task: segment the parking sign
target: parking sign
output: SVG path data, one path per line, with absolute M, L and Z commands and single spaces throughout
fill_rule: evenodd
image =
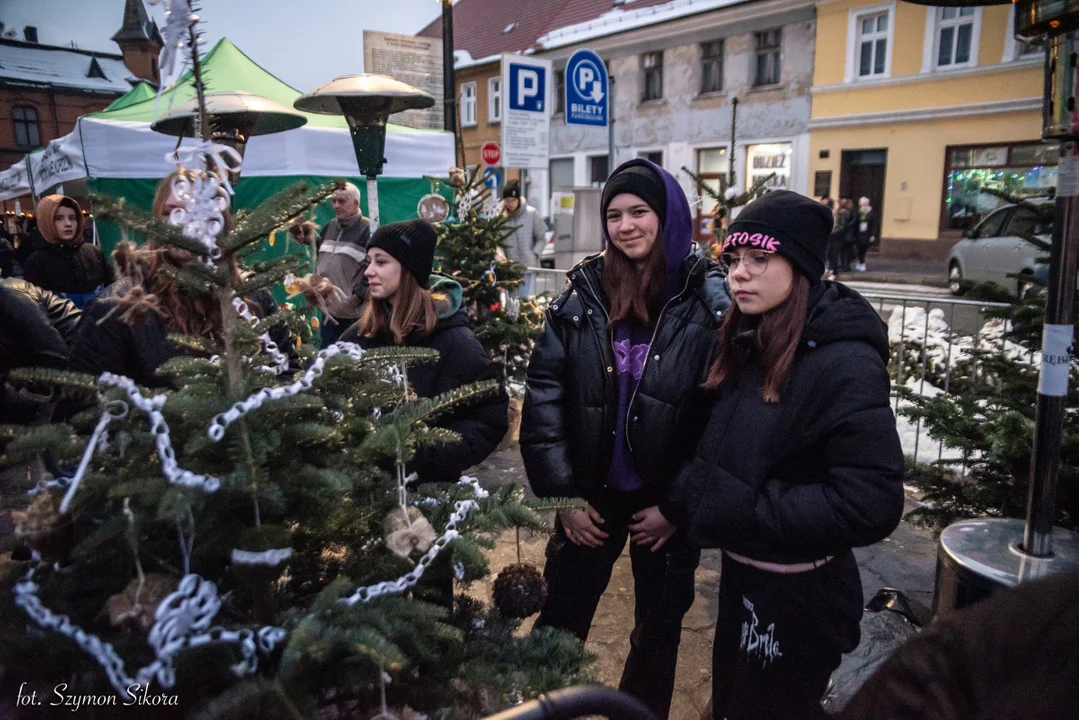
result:
M 547 168 L 549 160 L 551 65 L 549 60 L 514 54 L 503 54 L 502 62 L 503 109 L 501 127 L 502 166 L 512 168 Z
M 565 123 L 604 127 L 608 125 L 609 89 L 609 80 L 606 67 L 601 58 L 592 50 L 583 49 L 574 52 L 567 63 L 565 71 Z

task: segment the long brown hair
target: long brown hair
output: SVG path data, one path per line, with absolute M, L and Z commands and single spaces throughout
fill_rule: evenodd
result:
M 395 344 L 404 345 L 409 335 L 418 329 L 425 335 L 429 335 L 434 329 L 438 320 L 436 302 L 447 302 L 447 297 L 439 293 L 432 293 L 419 285 L 413 275 L 402 268 L 399 286 L 395 296 L 396 302 L 392 305 L 385 300 L 373 298 L 367 303 L 359 324 L 359 334 L 372 340 L 391 333 Z
M 733 303 L 718 333 L 719 354 L 710 370 L 704 385 L 705 389 L 716 389 L 724 380 L 737 378 L 743 369 L 752 350 L 760 351 L 763 382 L 763 399 L 767 402 L 777 402 L 787 382 L 806 319 L 810 290 L 809 280 L 800 273 L 795 273 L 790 294 L 784 302 L 761 316 L 756 329 L 755 346 L 751 349 L 740 346 L 734 339 L 744 329 L 743 320 L 746 316 Z
M 178 270 L 194 259 L 191 253 L 149 237 L 144 247 L 136 249 L 130 242 L 121 243 L 114 252 L 113 256 L 120 273 L 129 278 L 142 297 L 153 296 L 146 302 L 159 312 L 170 330 L 183 334 L 206 338 L 220 338 L 224 329 L 219 301 L 212 293 L 202 294 L 176 283 L 169 272 L 163 271 L 164 266 Z M 172 172 L 158 183 L 152 205 L 152 212 L 155 218 L 166 220 L 165 205 L 171 193 L 173 183 L 182 171 L 191 180 L 196 174 L 190 170 Z M 227 235 L 232 229 L 231 213 L 227 209 L 223 212 L 224 226 L 221 235 Z M 234 260 L 230 264 L 230 270 L 238 279 L 239 269 Z
M 603 289 L 610 304 L 610 323 L 628 320 L 648 326 L 659 311 L 667 278 L 667 265 L 663 230 L 659 228 L 649 255 L 639 262 L 634 262 L 610 241 L 605 252 L 602 279 Z

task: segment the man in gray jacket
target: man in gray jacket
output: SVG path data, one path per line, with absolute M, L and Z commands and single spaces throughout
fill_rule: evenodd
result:
M 317 251 L 317 273 L 325 277 L 348 297 L 331 305 L 329 312 L 336 324 L 326 319 L 321 326 L 322 347 L 327 347 L 338 339 L 343 331 L 358 319 L 361 307 L 367 296 L 367 283 L 364 273 L 370 230 L 369 221 L 363 217 L 359 209 L 360 191 L 353 183 L 345 183 L 332 193 L 331 199 L 335 218 L 325 225 L 319 235 Z
M 535 208 L 529 205 L 526 198 L 522 198 L 520 183 L 516 181 L 510 181 L 503 190 L 502 214 L 510 219 L 510 226 L 517 226 L 505 241 L 507 258 L 521 263 L 526 267 L 538 267 L 538 256 L 546 244 L 546 227 L 544 221 Z M 526 272 L 519 296 L 530 297 L 534 294 L 535 282 L 535 272 Z

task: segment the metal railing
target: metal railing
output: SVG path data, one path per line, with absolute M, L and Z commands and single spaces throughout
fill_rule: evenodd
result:
M 538 295 L 549 292 L 555 295 L 561 293 L 568 281 L 566 274 L 568 269 L 559 269 L 528 267 L 527 272 L 536 273 L 535 293 Z
M 889 324 L 893 389 L 910 385 L 918 394 L 925 394 L 929 385 L 947 393 L 964 389 L 955 384 L 979 382 L 978 368 L 979 358 L 993 352 L 1025 354 L 1026 361 L 1033 365 L 1034 354 L 1008 340 L 1010 323 L 1002 321 L 987 334 L 986 310 L 1008 308 L 1006 303 L 973 301 L 946 297 L 931 297 L 867 292 L 862 294 L 877 310 L 882 319 Z M 567 269 L 527 268 L 536 275 L 535 293 L 561 293 L 567 281 Z M 922 427 L 920 419 L 915 423 L 914 458 L 920 457 Z M 942 441 L 937 443 L 937 460 L 943 460 L 945 446 Z M 895 412 L 900 409 L 901 401 L 898 392 L 893 392 Z M 921 316 L 912 315 L 911 310 L 921 310 Z M 893 323 L 893 314 L 898 310 L 897 322 Z
M 973 384 L 988 381 L 977 373 L 979 358 L 993 352 L 1006 353 L 1010 351 L 1024 355 L 1029 363 L 1033 364 L 1033 354 L 1009 340 L 1011 325 L 1009 321 L 996 320 L 991 332 L 987 332 L 986 310 L 991 308 L 1002 309 L 1010 307 L 1007 303 L 974 301 L 942 297 L 931 297 L 870 293 L 862 293 L 889 326 L 893 388 L 909 387 L 921 396 L 927 394 L 927 384 L 946 394 L 952 392 L 957 382 Z M 915 422 L 913 456 L 918 459 L 922 435 L 921 420 Z M 944 442 L 937 441 L 937 460 L 943 460 Z M 900 408 L 900 393 L 892 391 L 897 415 Z M 915 367 L 908 368 L 909 359 L 915 360 Z M 997 380 L 997 392 L 1002 384 Z M 920 311 L 920 316 L 909 312 Z

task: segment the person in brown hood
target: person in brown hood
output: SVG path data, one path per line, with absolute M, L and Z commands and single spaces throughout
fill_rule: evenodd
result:
M 83 241 L 84 216 L 76 200 L 66 196 L 50 195 L 40 199 L 37 208 L 37 219 L 40 232 L 47 243 L 32 252 L 24 264 L 24 277 L 28 282 L 66 297 L 81 309 L 86 303 L 114 281 L 113 269 L 98 246 Z

